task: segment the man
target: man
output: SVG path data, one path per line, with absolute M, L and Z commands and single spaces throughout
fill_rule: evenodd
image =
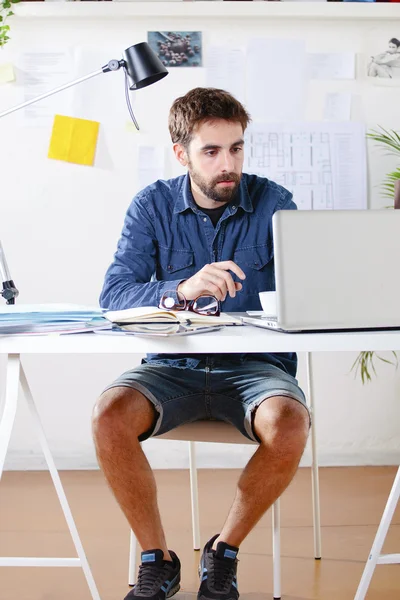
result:
M 389 39 L 388 50 L 385 52 L 371 57 L 371 62 L 368 69 L 368 75 L 377 77 L 392 78 L 400 76 L 400 41 L 396 38 Z
M 246 436 L 258 442 L 259 447 L 242 473 L 234 501 L 222 530 L 207 542 L 202 555 L 199 600 L 237 600 L 239 596 L 236 577 L 237 555 L 240 544 L 265 512 L 281 494 L 293 478 L 306 443 L 310 420 L 304 396 L 295 379 L 297 360 L 295 354 L 234 354 L 218 355 L 151 355 L 139 366 L 124 374 L 106 389 L 94 407 L 93 432 L 99 463 L 143 550 L 137 584 L 125 598 L 163 600 L 179 590 L 180 562 L 175 553 L 168 549 L 157 504 L 155 480 L 139 441 L 165 432 L 183 423 L 203 419 L 225 420 L 233 424 Z M 178 291 L 189 301 L 203 294 L 216 296 L 224 312 L 260 309 L 258 292 L 274 289 L 274 274 L 271 218 L 276 209 L 296 209 L 289 191 L 266 179 L 242 173 L 244 134 L 250 118 L 243 106 L 227 92 L 218 89 L 196 88 L 174 102 L 169 114 L 169 128 L 176 158 L 189 174 L 167 181 L 158 181 L 138 194 L 129 208 L 114 261 L 108 270 L 100 300 L 101 306 L 116 310 L 143 305 L 158 305 L 165 292 Z

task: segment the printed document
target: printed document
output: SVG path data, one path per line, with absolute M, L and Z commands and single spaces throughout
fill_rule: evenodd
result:
M 270 179 L 281 185 L 293 193 L 295 201 L 299 209 L 361 209 L 367 207 L 365 125 L 354 122 L 343 123 L 306 122 L 293 124 L 253 124 L 246 134 L 246 154 L 244 170 Z

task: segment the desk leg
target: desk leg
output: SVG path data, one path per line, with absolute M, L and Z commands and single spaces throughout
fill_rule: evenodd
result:
M 20 355 L 8 355 L 6 392 L 4 412 L 0 424 L 0 476 L 3 469 L 6 454 L 15 418 L 18 398 L 18 386 L 20 382 L 31 413 L 45 459 L 48 467 L 69 529 L 79 558 L 54 558 L 46 557 L 42 558 L 26 557 L 0 557 L 0 566 L 24 566 L 37 567 L 41 566 L 54 567 L 82 567 L 93 600 L 101 600 L 83 549 L 75 523 L 57 470 L 55 466 L 33 397 L 20 360 Z
M 86 580 L 94 600 L 101 600 L 93 577 L 79 536 L 58 472 L 51 454 L 35 403 L 34 402 L 22 365 L 21 364 L 20 375 L 21 385 L 31 413 L 35 425 L 42 450 L 44 455 L 67 523 L 80 561 L 80 565 L 85 573 Z
M 20 370 L 20 356 L 17 354 L 8 355 L 8 358 L 6 376 L 6 383 L 4 409 L 0 424 L 0 481 L 2 476 L 6 456 L 14 423 L 17 409 L 19 384 Z
M 308 389 L 309 403 L 311 411 L 312 421 L 311 433 L 312 453 L 312 489 L 313 511 L 314 545 L 315 559 L 321 559 L 321 536 L 320 513 L 320 504 L 319 481 L 316 432 L 316 420 L 314 400 L 314 384 L 313 373 L 312 356 L 310 352 L 306 352 Z
M 399 466 L 383 515 L 367 562 L 355 596 L 354 600 L 364 600 L 366 594 L 376 566 L 378 564 L 396 564 L 400 563 L 400 554 L 388 554 L 384 555 L 380 554 L 393 516 L 400 497 L 400 468 Z

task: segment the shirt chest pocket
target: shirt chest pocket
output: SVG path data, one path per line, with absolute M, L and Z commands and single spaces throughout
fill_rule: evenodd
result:
M 256 246 L 236 249 L 233 260 L 246 274 L 246 278 L 243 282 L 244 289 L 249 293 L 257 293 L 261 291 L 275 290 L 274 264 L 273 255 L 273 247 L 268 245 Z
M 193 275 L 195 271 L 194 258 L 194 253 L 190 250 L 183 250 L 164 247 L 160 246 L 159 251 L 157 269 L 157 280 L 166 280 L 185 279 Z

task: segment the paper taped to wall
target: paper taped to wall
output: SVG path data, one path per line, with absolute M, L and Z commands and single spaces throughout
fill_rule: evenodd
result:
M 241 102 L 245 103 L 245 52 L 240 48 L 229 46 L 212 46 L 208 48 L 207 55 L 206 85 L 210 87 L 214 87 L 226 90 L 235 96 Z
M 246 134 L 246 155 L 245 170 L 273 180 L 293 193 L 295 201 L 299 209 L 361 209 L 367 207 L 365 125 L 355 122 L 341 123 L 306 122 L 285 124 L 253 124 Z
M 284 122 L 304 119 L 304 113 L 306 90 L 306 57 L 304 40 L 280 39 L 252 39 L 247 48 L 246 75 L 247 106 L 254 121 Z
M 21 97 L 21 102 L 26 102 L 57 88 L 74 79 L 75 69 L 75 55 L 73 49 L 43 48 L 35 48 L 19 53 L 15 64 L 18 69 L 18 83 L 20 83 Z M 56 112 L 71 113 L 73 92 L 72 87 L 60 93 L 41 100 L 26 107 L 21 113 L 22 123 L 27 126 L 48 126 L 50 120 Z
M 13 65 L 11 63 L 8 63 L 4 64 L 0 64 L 0 84 L 10 83 L 15 81 L 15 74 Z
M 309 77 L 312 79 L 355 79 L 355 54 L 347 52 L 348 53 L 311 53 L 307 54 L 307 62 Z
M 325 97 L 323 119 L 327 121 L 349 121 L 351 118 L 351 109 L 352 97 L 351 93 L 343 92 L 338 93 L 328 93 Z
M 59 115 L 55 115 L 48 156 L 48 158 L 89 166 L 93 166 L 100 123 L 93 121 Z

